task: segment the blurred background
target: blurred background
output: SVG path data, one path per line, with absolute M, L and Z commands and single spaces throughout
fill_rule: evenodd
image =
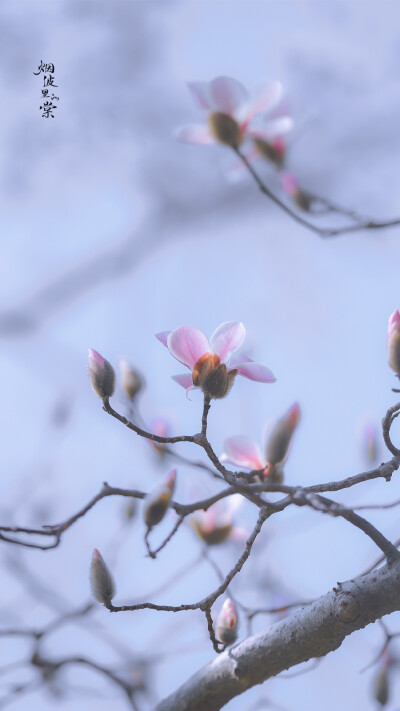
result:
M 219 454 L 227 437 L 241 433 L 261 442 L 265 424 L 298 400 L 303 414 L 284 476 L 288 484 L 308 484 L 339 479 L 389 459 L 380 436 L 380 419 L 395 401 L 395 380 L 385 360 L 387 318 L 399 304 L 400 229 L 361 232 L 326 241 L 294 222 L 259 193 L 248 174 L 233 183 L 228 177 L 233 161 L 228 148 L 191 146 L 176 142 L 172 134 L 178 125 L 203 119 L 186 89 L 186 82 L 229 74 L 250 87 L 269 77 L 283 82 L 286 104 L 298 128 L 287 155 L 287 165 L 306 189 L 381 220 L 400 215 L 399 135 L 400 9 L 396 0 L 304 0 L 133 0 L 3 1 L 0 5 L 1 166 L 0 355 L 2 378 L 0 524 L 38 527 L 67 519 L 100 490 L 102 482 L 149 491 L 175 464 L 179 472 L 175 499 L 184 503 L 212 493 L 217 485 L 205 473 L 163 456 L 103 412 L 87 378 L 87 347 L 96 349 L 117 367 L 122 356 L 144 375 L 147 387 L 139 396 L 141 416 L 147 424 L 161 418 L 172 434 L 193 433 L 199 430 L 202 406 L 200 392 L 188 398 L 170 376 L 181 370 L 153 334 L 185 324 L 199 327 L 209 335 L 222 321 L 243 321 L 247 331 L 246 347 L 255 360 L 270 367 L 278 378 L 274 386 L 237 379 L 228 399 L 214 402 L 209 419 L 209 438 Z M 188 522 L 155 561 L 146 557 L 142 505 L 127 519 L 127 499 L 106 498 L 64 534 L 60 547 L 46 553 L 1 543 L 0 629 L 37 629 L 91 602 L 87 572 L 93 547 L 98 547 L 115 576 L 118 590 L 115 604 L 149 600 L 170 605 L 196 601 L 218 586 L 218 578 Z M 142 687 L 134 697 L 140 711 L 151 708 L 214 656 L 203 615 L 198 612 L 176 615 L 148 611 L 111 615 L 98 604 L 45 637 L 40 653 L 48 659 L 86 657 Z M 243 605 L 265 607 L 314 598 L 369 567 L 379 555 L 372 542 L 347 523 L 297 507 L 269 520 L 232 592 Z M 292 710 L 376 709 L 372 686 L 380 665 L 361 675 L 359 671 L 377 655 L 385 637 L 377 624 L 353 635 L 309 673 L 279 676 L 227 704 L 230 710 L 273 708 Z M 129 706 L 122 690 L 109 679 L 82 664 L 67 664 L 48 676 L 25 662 L 32 654 L 32 638 L 0 635 L 0 708 L 12 701 L 13 709 L 121 710 Z M 396 475 L 390 485 L 378 479 L 335 498 L 352 505 L 394 501 L 400 494 Z M 42 118 L 42 76 L 34 75 L 41 61 L 54 64 L 57 102 L 54 118 Z M 226 574 L 244 546 L 228 541 L 206 552 Z M 393 541 L 399 536 L 398 509 L 365 513 Z M 235 516 L 236 525 L 252 528 L 257 514 L 247 502 Z M 399 674 L 395 666 L 390 673 L 391 710 L 400 707 Z M 172 511 L 151 537 L 159 543 L 176 520 Z M 119 387 L 112 401 L 117 410 L 129 414 L 129 405 Z M 272 186 L 276 178 L 271 164 L 259 162 L 259 171 Z M 275 622 L 277 614 L 254 618 L 253 631 Z M 368 452 L 367 426 L 377 427 L 375 453 Z M 198 460 L 199 452 L 181 446 L 180 453 Z M 400 629 L 398 615 L 387 621 L 392 632 Z M 249 632 L 242 616 L 240 640 Z

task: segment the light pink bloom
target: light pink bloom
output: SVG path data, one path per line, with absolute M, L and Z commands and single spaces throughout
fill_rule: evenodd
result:
M 243 503 L 243 497 L 238 493 L 214 503 L 210 508 L 205 511 L 196 511 L 193 515 L 190 520 L 199 538 L 209 545 L 217 545 L 229 539 L 238 541 L 242 541 L 248 538 L 248 531 L 238 527 L 234 526 L 234 515 L 237 510 Z
M 387 349 L 388 363 L 392 370 L 400 377 L 400 314 L 398 310 L 395 310 L 390 317 L 388 326 Z
M 240 350 L 246 335 L 245 329 L 242 323 L 234 322 L 225 322 L 216 329 L 209 342 L 205 334 L 197 328 L 186 326 L 182 326 L 171 332 L 162 332 L 155 336 L 165 345 L 173 356 L 191 371 L 191 375 L 183 375 L 173 376 L 175 380 L 187 390 L 200 387 L 204 393 L 212 398 L 220 398 L 226 395 L 233 383 L 234 377 L 239 374 L 251 380 L 267 383 L 275 382 L 276 378 L 270 370 L 264 366 L 255 363 Z
M 168 437 L 170 429 L 169 424 L 165 419 L 160 417 L 151 420 L 149 426 L 149 431 L 154 434 L 161 437 Z M 165 444 L 156 442 L 151 440 L 147 440 L 154 450 L 162 457 L 164 453 Z
M 265 469 L 264 476 L 276 477 L 277 473 L 275 469 L 276 465 L 282 465 L 287 458 L 293 434 L 299 420 L 300 414 L 299 406 L 296 402 L 288 411 L 274 426 L 264 444 L 264 455 L 256 442 L 246 436 L 236 436 L 226 439 L 224 446 L 224 451 L 220 458 L 220 462 L 226 462 L 251 470 L 261 470 Z
M 258 88 L 250 94 L 239 81 L 230 77 L 222 76 L 216 78 L 209 82 L 192 82 L 187 85 L 197 105 L 207 113 L 207 124 L 201 124 L 189 125 L 178 128 L 175 134 L 178 139 L 184 142 L 207 145 L 217 142 L 237 148 L 241 144 L 245 137 L 252 134 L 248 126 L 256 114 L 273 111 L 280 101 L 282 96 L 282 85 L 276 81 L 269 81 Z M 283 119 L 275 119 L 259 130 L 263 135 L 267 135 L 271 138 L 281 134 L 283 129 Z
M 229 598 L 227 598 L 224 603 L 219 614 L 216 626 L 216 635 L 219 640 L 227 646 L 228 646 L 234 643 L 237 637 L 237 633 L 238 615 L 235 603 Z

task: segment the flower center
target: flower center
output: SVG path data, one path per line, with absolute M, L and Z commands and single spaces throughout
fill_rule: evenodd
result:
M 229 115 L 221 112 L 210 113 L 208 117 L 208 123 L 210 131 L 216 140 L 224 145 L 227 145 L 233 148 L 238 148 L 242 142 L 243 138 L 242 132 L 239 123 Z

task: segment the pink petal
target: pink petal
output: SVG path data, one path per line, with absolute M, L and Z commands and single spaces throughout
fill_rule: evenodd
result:
M 250 469 L 262 469 L 266 466 L 266 462 L 263 459 L 260 449 L 256 443 L 248 437 L 240 436 L 236 436 L 226 440 L 224 446 L 224 452 L 221 457 L 221 461 L 226 461 L 236 465 Z
M 231 370 L 237 367 L 236 366 L 236 365 L 246 363 L 250 363 L 254 360 L 242 351 L 237 351 L 239 352 L 235 353 L 230 357 L 229 362 L 229 369 Z
M 214 106 L 214 110 L 231 115 L 233 115 L 237 109 L 248 100 L 248 92 L 239 81 L 231 77 L 221 76 L 213 80 L 210 84 L 210 96 Z
M 104 359 L 96 350 L 89 348 L 88 350 L 88 354 L 89 364 L 91 364 L 96 370 L 101 369 L 104 367 Z
M 246 334 L 245 328 L 241 322 L 225 322 L 216 329 L 211 338 L 210 344 L 212 353 L 216 353 L 220 356 L 221 362 L 225 363 L 233 352 L 240 348 L 245 338 Z
M 216 142 L 209 129 L 208 126 L 201 124 L 194 124 L 178 127 L 174 133 L 174 137 L 178 140 L 187 143 L 206 145 L 212 144 Z
M 203 332 L 196 328 L 188 326 L 181 326 L 169 334 L 167 341 L 167 346 L 173 356 L 183 364 L 192 369 L 199 358 L 205 353 L 210 352 L 210 345 L 207 338 Z
M 270 142 L 278 136 L 284 135 L 292 130 L 294 125 L 294 122 L 292 118 L 288 116 L 284 116 L 270 121 L 263 126 L 252 129 L 246 132 L 249 136 Z
M 243 376 L 251 380 L 261 382 L 268 383 L 272 383 L 276 381 L 276 378 L 271 371 L 266 367 L 262 365 L 256 363 L 250 362 L 235 364 L 235 369 Z M 232 367 L 230 364 L 230 370 Z
M 187 85 L 190 92 L 193 98 L 199 107 L 208 111 L 212 110 L 213 106 L 212 101 L 210 95 L 210 82 L 189 82 Z
M 259 87 L 254 91 L 249 103 L 249 109 L 247 115 L 247 120 L 249 120 L 258 113 L 272 111 L 279 103 L 282 97 L 283 92 L 281 83 L 277 81 L 269 81 Z
M 166 347 L 167 347 L 167 339 L 171 331 L 163 331 L 156 334 L 155 333 L 155 337 Z
M 192 376 L 191 374 L 180 374 L 172 376 L 172 379 L 187 390 L 188 389 L 193 387 Z

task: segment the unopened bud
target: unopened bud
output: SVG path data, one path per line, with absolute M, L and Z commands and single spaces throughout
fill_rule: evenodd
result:
M 143 382 L 141 378 L 137 372 L 125 361 L 121 361 L 120 365 L 121 375 L 121 384 L 123 389 L 129 400 L 133 400 L 142 387 L 143 386 Z
M 225 600 L 218 617 L 216 628 L 216 635 L 219 641 L 228 646 L 234 643 L 237 638 L 237 630 L 238 616 L 236 606 L 232 600 L 229 598 Z
M 386 665 L 381 668 L 375 681 L 374 694 L 375 698 L 382 707 L 386 706 L 388 702 L 389 698 L 389 683 L 387 669 Z
M 256 137 L 254 139 L 254 143 L 259 154 L 271 162 L 277 167 L 281 167 L 284 161 L 286 149 L 284 141 L 279 136 L 270 142 L 264 140 Z
M 204 541 L 208 545 L 218 545 L 226 541 L 232 532 L 232 524 L 209 526 L 203 525 L 201 521 L 194 516 L 191 522 L 199 538 Z
M 154 489 L 148 496 L 146 502 L 144 513 L 145 523 L 149 529 L 156 525 L 164 518 L 170 503 L 174 491 L 176 475 L 176 470 L 172 470 L 167 476 L 165 480 Z
M 127 504 L 126 505 L 124 511 L 124 515 L 127 521 L 130 521 L 134 516 L 136 512 L 136 502 L 134 498 L 131 498 Z
M 109 362 L 101 356 L 98 352 L 93 349 L 88 349 L 88 372 L 92 388 L 100 398 L 104 399 L 113 395 L 115 387 L 115 373 L 113 368 Z
M 116 592 L 113 578 L 100 553 L 97 549 L 94 549 L 91 562 L 90 580 L 92 593 L 96 600 L 106 605 L 110 603 Z
M 282 462 L 286 455 L 295 429 L 298 423 L 300 415 L 299 407 L 296 402 L 289 410 L 285 416 L 278 421 L 271 434 L 268 441 L 266 451 L 266 460 L 272 465 Z
M 278 464 L 268 464 L 268 465 L 264 472 L 264 478 L 268 478 L 269 483 L 276 484 L 282 484 L 284 479 L 284 471 L 282 467 Z
M 281 185 L 283 190 L 295 203 L 300 210 L 309 211 L 311 203 L 311 200 L 308 194 L 301 189 L 296 177 L 291 173 L 284 171 L 280 174 Z
M 211 113 L 208 117 L 208 122 L 209 128 L 214 138 L 220 143 L 235 148 L 239 147 L 243 139 L 239 125 L 236 120 L 229 115 L 224 113 L 217 112 L 215 113 Z
M 389 366 L 400 378 L 400 314 L 398 310 L 394 311 L 389 320 L 387 342 L 387 353 Z

